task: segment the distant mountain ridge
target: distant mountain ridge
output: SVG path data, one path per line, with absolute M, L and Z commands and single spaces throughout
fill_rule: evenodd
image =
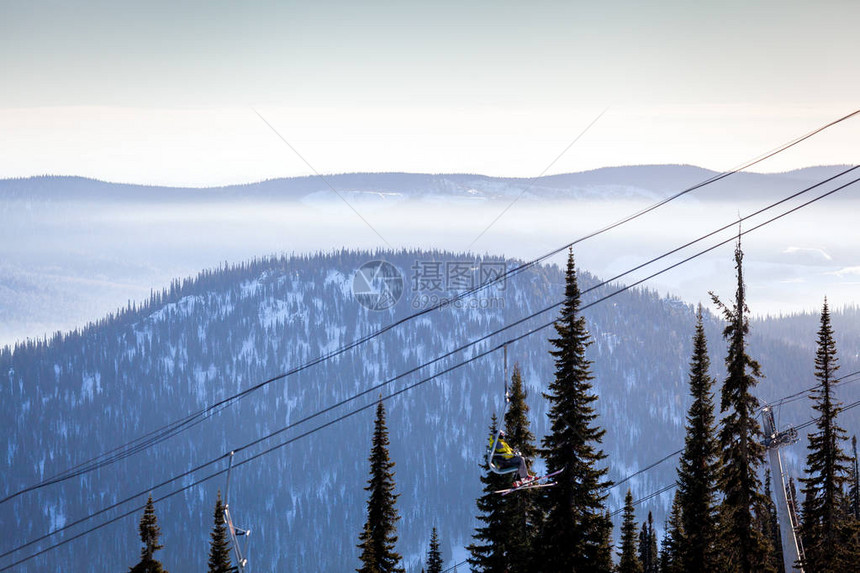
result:
M 340 192 L 364 192 L 397 193 L 413 198 L 428 194 L 475 198 L 495 198 L 526 193 L 531 197 L 548 199 L 575 198 L 578 194 L 600 187 L 606 199 L 613 199 L 612 191 L 627 187 L 654 191 L 679 191 L 719 173 L 692 165 L 638 165 L 632 166 L 608 167 L 587 171 L 530 178 L 497 177 L 474 174 L 429 174 L 398 172 L 388 173 L 353 173 L 282 178 L 237 185 L 194 188 L 115 183 L 74 176 L 41 176 L 0 180 L 0 192 L 4 199 L 127 200 L 145 198 L 149 200 L 197 200 L 258 199 L 299 200 L 314 193 L 332 192 L 330 186 Z M 733 186 L 752 186 L 759 190 L 772 190 L 780 188 L 788 181 L 807 181 L 818 180 L 834 174 L 847 166 L 817 166 L 775 174 L 741 173 L 734 175 Z
M 423 303 L 415 272 L 443 261 L 477 267 L 498 260 L 448 252 L 403 251 L 344 251 L 322 255 L 266 258 L 202 273 L 90 326 L 43 341 L 28 341 L 0 351 L 0 412 L 6 422 L 0 430 L 0 449 L 9 469 L 0 475 L 0 494 L 5 495 L 232 394 L 295 367 L 409 314 Z M 322 365 L 266 387 L 162 445 L 94 473 L 23 496 L 0 507 L 0 523 L 8 534 L 0 542 L 0 553 L 188 469 L 325 408 L 560 299 L 564 274 L 555 266 L 538 266 L 478 296 L 491 303 L 434 311 Z M 235 470 L 230 501 L 236 520 L 254 530 L 250 556 L 256 571 L 346 571 L 357 567 L 355 546 L 363 516 L 372 415 L 370 408 Z M 496 353 L 405 393 L 387 404 L 400 513 L 398 548 L 411 571 L 419 569 L 433 525 L 438 528 L 446 557 L 462 558 L 474 528 L 479 470 L 490 415 L 502 408 L 502 357 Z M 617 480 L 681 447 L 694 308 L 637 288 L 596 305 L 584 313 L 594 343 L 590 348 L 611 479 Z M 761 362 L 765 375 L 755 394 L 773 400 L 812 385 L 814 317 L 794 317 L 788 330 L 776 318 L 764 326 L 753 325 L 750 354 Z M 162 560 L 170 571 L 203 568 L 216 490 L 226 484 L 220 477 L 156 505 L 165 547 Z M 132 565 L 138 553 L 136 518 L 128 518 L 33 561 L 27 571 L 116 570 Z M 546 329 L 509 347 L 510 363 L 518 362 L 523 370 L 534 431 L 540 437 L 546 433 L 546 406 L 540 396 L 553 374 Z M 362 264 L 380 258 L 399 268 L 405 280 L 402 299 L 387 312 L 369 312 L 352 297 L 352 276 Z M 833 321 L 844 374 L 860 369 L 860 309 L 836 311 Z M 463 354 L 373 392 L 354 404 L 372 406 L 376 399 L 538 324 L 534 319 Z M 627 482 L 637 498 L 674 481 L 674 459 Z M 713 376 L 721 381 L 724 350 L 719 321 L 706 318 Z M 237 461 L 348 412 L 352 406 L 338 409 L 237 456 Z M 812 411 L 799 400 L 780 409 L 780 424 L 805 422 Z M 672 494 L 666 494 L 638 509 L 638 520 L 651 509 L 660 524 Z M 794 472 L 805 454 L 801 443 L 787 451 L 787 464 Z M 860 384 L 846 386 L 840 398 L 847 402 L 860 398 Z M 856 433 L 860 411 L 846 413 L 845 427 Z M 609 508 L 620 508 L 623 490 L 610 491 Z M 596 278 L 580 270 L 581 288 L 595 286 Z M 615 289 L 608 286 L 585 296 L 584 304 Z M 153 493 L 157 495 L 190 483 L 188 478 Z
M 175 278 L 194 275 L 201 270 L 272 254 L 327 252 L 347 245 L 359 248 L 415 247 L 454 250 L 466 248 L 528 259 L 638 211 L 712 177 L 715 172 L 684 165 L 642 165 L 547 176 L 533 180 L 460 174 L 358 173 L 273 180 L 245 185 L 204 189 L 156 187 L 102 182 L 78 177 L 41 177 L 0 180 L 0 345 L 69 330 L 132 302 L 144 300 Z M 776 174 L 739 173 L 687 194 L 634 223 L 590 241 L 592 271 L 611 277 L 623 261 L 639 261 L 689 241 L 691 233 L 728 223 L 771 202 L 782 199 L 839 170 L 840 166 L 823 166 Z M 858 256 L 852 236 L 858 199 L 855 187 L 832 195 L 792 218 L 808 217 L 782 229 L 782 235 L 748 252 L 770 272 L 758 285 L 767 285 L 769 305 L 759 312 L 776 313 L 798 309 L 796 290 L 808 283 L 807 292 L 828 292 L 834 300 L 854 302 L 850 283 Z M 698 279 L 720 264 L 711 257 L 681 279 L 652 286 L 694 302 L 709 288 Z M 826 237 L 818 231 L 823 218 L 829 222 Z

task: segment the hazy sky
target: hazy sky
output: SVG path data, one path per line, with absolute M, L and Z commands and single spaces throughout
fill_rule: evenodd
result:
M 528 177 L 540 174 L 602 112 L 606 112 L 548 171 L 554 173 L 633 163 L 691 163 L 724 170 L 860 107 L 857 27 L 860 5 L 857 1 L 569 2 L 314 2 L 166 1 L 0 2 L 0 177 L 53 173 L 162 184 L 206 185 L 321 172 L 370 171 L 474 172 Z M 812 164 L 856 162 L 860 120 L 855 120 L 759 168 L 772 172 Z M 304 159 L 299 157 L 257 116 L 256 109 Z

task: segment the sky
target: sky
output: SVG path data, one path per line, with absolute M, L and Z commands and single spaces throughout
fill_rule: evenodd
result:
M 717 170 L 729 169 L 860 107 L 860 74 L 856 74 L 858 3 L 850 1 L 558 2 L 416 2 L 154 1 L 0 2 L 0 178 L 51 174 L 87 176 L 111 181 L 188 186 L 210 186 L 288 176 L 366 171 L 463 172 L 525 177 L 641 163 L 690 163 Z M 852 120 L 756 168 L 774 173 L 804 166 L 856 162 L 860 120 Z

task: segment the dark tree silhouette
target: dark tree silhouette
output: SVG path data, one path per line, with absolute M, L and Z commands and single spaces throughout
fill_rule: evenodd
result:
M 159 543 L 160 529 L 158 525 L 153 503 L 152 496 L 150 495 L 145 506 L 144 513 L 139 524 L 139 533 L 143 546 L 141 550 L 141 559 L 139 563 L 130 569 L 131 573 L 167 573 L 162 564 L 154 558 L 154 553 L 164 547 Z
M 625 499 L 621 529 L 621 539 L 619 553 L 619 561 L 617 573 L 643 573 L 644 570 L 643 565 L 637 554 L 637 527 L 635 522 L 635 518 L 632 494 L 630 489 L 628 489 Z
M 388 431 L 386 425 L 384 404 L 380 401 L 377 407 L 370 457 L 370 476 L 366 490 L 370 493 L 367 505 L 367 519 L 362 532 L 359 537 L 360 558 L 362 565 L 357 571 L 361 573 L 404 573 L 404 569 L 400 566 L 401 556 L 394 550 L 397 539 L 396 526 L 399 516 L 395 505 L 398 495 L 394 493 L 395 482 L 393 469 L 395 464 L 389 457 L 388 448 L 389 444 Z
M 659 558 L 656 533 L 654 529 L 652 513 L 649 510 L 647 521 L 643 523 L 639 536 L 639 558 L 643 565 L 643 573 L 658 573 L 659 569 Z
M 693 346 L 693 355 L 690 363 L 689 386 L 693 400 L 687 415 L 685 446 L 678 468 L 678 493 L 680 508 L 680 521 L 684 530 L 685 544 L 680 548 L 679 561 L 684 570 L 704 573 L 716 573 L 720 570 L 717 553 L 718 536 L 716 514 L 716 484 L 719 467 L 719 445 L 716 439 L 715 418 L 712 389 L 713 381 L 708 372 L 710 363 L 703 323 L 701 305 L 698 309 Z
M 443 561 L 441 554 L 437 528 L 433 526 L 431 536 L 426 565 L 426 573 L 442 573 Z
M 550 341 L 554 348 L 551 353 L 555 360 L 555 377 L 544 396 L 549 402 L 550 433 L 544 438 L 542 452 L 550 472 L 561 470 L 556 486 L 545 490 L 546 518 L 541 531 L 541 549 L 544 569 L 548 571 L 575 571 L 583 573 L 604 571 L 606 564 L 606 521 L 604 503 L 609 482 L 605 477 L 608 469 L 599 467 L 607 456 L 599 447 L 605 431 L 596 424 L 597 414 L 593 404 L 598 399 L 592 388 L 591 363 L 584 354 L 591 341 L 583 318 L 580 314 L 580 293 L 571 250 L 567 261 L 565 300 L 560 317 L 555 326 L 557 336 Z
M 838 367 L 837 349 L 830 320 L 829 308 L 825 299 L 821 315 L 815 360 L 815 376 L 819 383 L 812 393 L 813 407 L 819 414 L 816 424 L 817 431 L 810 434 L 806 467 L 806 477 L 802 478 L 804 498 L 802 525 L 805 555 L 804 568 L 814 573 L 844 571 L 857 564 L 853 561 L 855 549 L 843 546 L 850 538 L 848 517 L 845 511 L 844 487 L 849 483 L 850 459 L 843 451 L 841 443 L 847 440 L 847 433 L 839 426 L 837 418 L 842 409 L 840 402 L 835 399 L 833 393 Z
M 486 460 L 483 464 L 484 472 L 480 479 L 483 486 L 483 492 L 476 502 L 479 513 L 477 518 L 483 525 L 476 528 L 473 538 L 473 543 L 467 547 L 471 555 L 468 560 L 473 570 L 488 573 L 504 573 L 507 568 L 507 555 L 509 551 L 509 535 L 506 512 L 504 512 L 506 498 L 494 492 L 510 486 L 510 476 L 496 474 L 489 471 Z M 488 439 L 492 441 L 498 428 L 497 418 L 493 415 Z
M 660 559 L 660 573 L 685 573 L 681 560 L 681 550 L 685 543 L 683 525 L 681 521 L 679 496 L 677 490 L 673 500 L 672 510 L 667 518 L 663 541 L 661 546 Z
M 860 463 L 858 463 L 857 442 L 856 435 L 852 437 L 852 452 L 853 450 L 851 479 L 849 491 L 850 510 L 855 520 L 860 521 Z
M 510 486 L 512 476 L 491 474 L 485 466 L 488 474 L 480 480 L 485 484 L 484 493 L 478 501 L 478 507 L 482 514 L 478 518 L 487 525 L 476 530 L 475 539 L 485 543 L 470 545 L 469 549 L 472 555 L 470 562 L 479 571 L 504 571 L 510 573 L 526 573 L 532 571 L 540 556 L 535 550 L 535 536 L 541 516 L 533 491 L 523 491 L 504 497 L 493 492 Z M 507 443 L 527 458 L 535 457 L 536 449 L 528 418 L 527 393 L 523 385 L 519 365 L 514 365 L 508 404 L 504 419 Z M 496 420 L 494 416 L 490 440 L 495 436 Z
M 721 565 L 722 569 L 746 573 L 761 573 L 773 570 L 769 567 L 771 547 L 764 532 L 756 525 L 762 523 L 766 510 L 758 472 L 764 461 L 764 447 L 761 442 L 762 432 L 756 417 L 759 402 L 751 392 L 762 375 L 759 364 L 747 354 L 747 339 L 749 332 L 749 324 L 742 265 L 743 255 L 739 239 L 735 251 L 737 285 L 733 307 L 727 307 L 711 292 L 712 300 L 722 311 L 727 324 L 722 334 L 729 344 L 726 360 L 727 376 L 722 386 L 721 401 L 722 423 L 719 433 L 722 462 L 718 485 L 723 494 L 723 501 L 720 508 L 721 536 L 719 552 L 724 561 Z
M 229 573 L 231 570 L 230 545 L 224 515 L 224 507 L 222 503 L 220 489 L 217 496 L 214 514 L 214 523 L 212 531 L 210 535 L 210 548 L 208 562 L 208 573 Z
M 540 510 L 537 505 L 535 491 L 521 491 L 514 495 L 507 496 L 501 509 L 504 527 L 507 531 L 507 572 L 512 573 L 531 573 L 538 564 L 535 560 L 540 560 L 541 556 L 535 550 L 535 539 L 542 517 Z M 505 430 L 509 445 L 520 452 L 527 459 L 532 459 L 536 454 L 535 436 L 531 431 L 528 416 L 529 408 L 526 401 L 528 396 L 523 384 L 519 365 L 515 364 L 511 378 L 510 401 L 505 417 Z

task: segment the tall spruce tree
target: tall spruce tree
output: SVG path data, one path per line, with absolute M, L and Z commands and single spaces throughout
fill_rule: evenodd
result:
M 562 470 L 555 487 L 544 489 L 546 518 L 542 525 L 540 539 L 544 571 L 575 571 L 585 573 L 605 571 L 606 543 L 605 534 L 608 518 L 604 512 L 605 492 L 610 483 L 605 477 L 608 469 L 599 467 L 607 456 L 599 447 L 605 431 L 596 424 L 597 414 L 593 404 L 598 399 L 592 388 L 591 362 L 586 358 L 586 349 L 591 343 L 584 319 L 580 314 L 580 294 L 571 250 L 567 261 L 565 299 L 559 320 L 555 323 L 556 337 L 550 340 L 554 349 L 551 353 L 555 360 L 555 377 L 544 396 L 550 403 L 549 412 L 550 432 L 542 441 L 542 453 L 550 472 Z
M 850 459 L 842 450 L 842 442 L 847 440 L 847 433 L 839 426 L 837 418 L 842 409 L 833 392 L 839 365 L 828 305 L 825 298 L 820 320 L 815 361 L 815 376 L 819 383 L 812 393 L 813 407 L 819 414 L 816 424 L 817 432 L 810 433 L 806 466 L 806 477 L 801 479 L 805 496 L 803 511 L 803 533 L 805 556 L 804 568 L 813 573 L 847 571 L 846 567 L 856 565 L 843 546 L 848 540 L 848 516 L 845 511 L 844 487 L 849 481 Z
M 230 547 L 224 516 L 224 507 L 222 503 L 220 489 L 217 496 L 214 513 L 214 523 L 212 531 L 210 535 L 210 548 L 208 562 L 208 573 L 229 573 L 231 570 Z
M 154 553 L 164 547 L 159 543 L 160 533 L 160 528 L 158 525 L 153 503 L 152 496 L 149 495 L 139 526 L 139 533 L 143 546 L 141 550 L 141 559 L 139 563 L 130 569 L 130 573 L 167 573 L 162 564 L 154 558 Z
M 377 407 L 370 456 L 370 477 L 365 491 L 370 492 L 367 504 L 367 519 L 362 532 L 359 537 L 360 558 L 362 565 L 357 571 L 361 573 L 405 573 L 400 564 L 401 556 L 394 550 L 397 539 L 396 525 L 399 517 L 395 504 L 398 495 L 394 493 L 395 483 L 393 470 L 395 463 L 390 459 L 388 449 L 390 443 L 386 426 L 384 406 L 381 399 Z
M 643 573 L 644 569 L 643 564 L 637 553 L 637 528 L 635 519 L 632 492 L 628 488 L 625 499 L 621 529 L 621 535 L 620 548 L 618 553 L 619 557 L 619 563 L 617 569 L 617 573 Z
M 442 573 L 443 561 L 441 554 L 440 545 L 438 535 L 437 528 L 433 527 L 431 535 L 426 565 L 426 573 Z
M 484 471 L 480 479 L 483 486 L 482 494 L 476 502 L 479 513 L 477 518 L 483 525 L 477 527 L 473 536 L 473 542 L 467 548 L 471 555 L 468 560 L 473 571 L 489 573 L 504 573 L 507 569 L 507 556 L 509 552 L 509 525 L 507 521 L 507 514 L 504 510 L 507 499 L 494 492 L 510 486 L 511 477 L 490 472 L 485 460 L 482 465 Z M 493 415 L 488 438 L 492 441 L 498 429 L 498 419 Z
M 643 573 L 658 573 L 659 569 L 659 557 L 656 533 L 653 522 L 653 515 L 649 510 L 647 521 L 643 523 L 639 536 L 639 558 L 643 565 Z
M 764 447 L 761 442 L 762 432 L 756 417 L 758 401 L 751 392 L 762 375 L 759 364 L 747 354 L 747 342 L 749 323 L 742 263 L 743 255 L 739 239 L 735 251 L 737 282 L 734 304 L 730 307 L 724 305 L 717 296 L 711 293 L 712 300 L 722 311 L 727 324 L 722 334 L 728 342 L 728 352 L 725 361 L 727 373 L 721 392 L 721 411 L 724 415 L 719 433 L 721 464 L 718 486 L 723 495 L 719 518 L 721 531 L 720 550 L 722 569 L 740 573 L 764 572 L 773 571 L 769 566 L 771 547 L 764 532 L 757 526 L 765 522 L 761 518 L 766 512 L 758 471 L 764 461 Z
M 485 514 L 478 518 L 486 523 L 487 527 L 478 529 L 475 538 L 485 540 L 487 544 L 469 546 L 475 560 L 472 565 L 486 571 L 506 571 L 510 573 L 524 573 L 532 571 L 537 555 L 534 545 L 534 539 L 541 517 L 540 510 L 535 501 L 535 491 L 525 491 L 503 498 L 493 492 L 509 486 L 512 476 L 506 475 L 481 480 L 487 487 L 482 498 L 478 502 L 479 509 Z M 508 444 L 527 458 L 532 459 L 537 452 L 534 435 L 531 431 L 528 416 L 527 394 L 523 384 L 519 365 L 515 363 L 511 380 L 508 405 L 504 419 L 504 427 Z M 500 532 L 499 536 L 494 535 L 494 531 Z
M 679 560 L 684 570 L 705 573 L 715 573 L 720 570 L 717 552 L 718 535 L 716 513 L 716 485 L 719 468 L 719 445 L 716 438 L 716 427 L 712 389 L 713 381 L 709 374 L 709 358 L 703 324 L 702 309 L 699 305 L 693 343 L 693 352 L 690 364 L 689 385 L 693 400 L 687 415 L 685 446 L 678 469 L 678 494 L 680 510 L 680 518 L 686 542 L 679 549 Z
M 508 573 L 529 573 L 534 571 L 535 559 L 539 558 L 535 550 L 535 538 L 541 521 L 542 515 L 536 503 L 536 490 L 527 490 L 507 497 L 501 509 L 504 526 L 507 530 L 508 541 L 507 566 Z M 537 452 L 534 435 L 531 431 L 528 415 L 529 409 L 526 401 L 528 396 L 523 384 L 519 365 L 515 363 L 511 380 L 508 408 L 504 418 L 506 435 L 510 446 L 519 451 L 526 459 L 533 459 Z

